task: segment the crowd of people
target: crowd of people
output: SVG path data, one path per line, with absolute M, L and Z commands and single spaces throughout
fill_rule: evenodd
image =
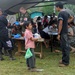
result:
M 53 14 L 49 16 L 45 15 L 46 16 L 42 17 L 39 16 L 35 22 L 33 20 L 29 21 L 27 19 L 23 19 L 23 21 L 21 22 L 16 21 L 11 27 L 9 23 L 8 25 L 8 22 L 6 18 L 7 14 L 5 12 L 4 14 L 1 8 L 0 11 L 0 61 L 5 59 L 3 58 L 2 53 L 3 55 L 2 48 L 4 48 L 5 53 L 7 52 L 10 58 L 10 60 L 14 60 L 16 59 L 12 56 L 13 44 L 11 36 L 13 36 L 17 34 L 21 34 L 19 35 L 24 36 L 25 40 L 25 48 L 27 51 L 30 47 L 30 50 L 33 55 L 33 56 L 27 59 L 26 60 L 27 65 L 28 69 L 28 70 L 33 71 L 39 71 L 41 70 L 34 68 L 36 67 L 35 64 L 35 57 L 34 50 L 35 46 L 34 42 L 41 38 L 44 38 L 44 43 L 47 49 L 49 47 L 49 43 L 50 43 L 50 41 L 48 41 L 49 42 L 48 44 L 47 42 L 46 44 L 46 40 L 49 40 L 48 39 L 50 40 L 50 36 L 48 33 L 57 32 L 58 34 L 58 35 L 53 37 L 55 41 L 56 40 L 60 41 L 60 42 L 62 54 L 62 60 L 59 61 L 60 65 L 59 65 L 60 67 L 67 66 L 69 65 L 70 57 L 70 51 L 72 48 L 72 52 L 75 52 L 74 44 L 75 38 L 75 26 L 73 21 L 73 17 L 71 16 L 70 15 L 70 14 L 63 10 L 63 4 L 60 2 L 59 2 L 55 4 L 56 8 L 56 9 L 59 13 L 58 18 L 55 14 L 54 12 Z M 41 37 L 39 38 L 34 38 L 33 35 L 34 34 L 36 33 L 40 34 Z M 22 7 L 21 6 L 20 11 L 23 14 L 27 13 L 26 12 L 26 10 Z M 8 34 L 9 32 L 9 36 Z

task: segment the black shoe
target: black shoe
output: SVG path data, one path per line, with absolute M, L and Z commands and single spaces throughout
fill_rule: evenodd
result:
M 8 52 L 5 50 L 4 53 L 5 56 L 9 56 Z
M 15 58 L 11 57 L 10 56 L 10 60 L 17 60 Z
M 10 56 L 8 54 L 4 54 L 6 56 Z
M 0 61 L 3 61 L 4 59 L 5 58 L 0 58 Z
M 2 54 L 3 55 L 4 55 L 3 51 Z

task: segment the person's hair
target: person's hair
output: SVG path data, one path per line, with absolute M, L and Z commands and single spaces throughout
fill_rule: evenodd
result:
M 38 20 L 40 20 L 41 19 L 40 15 L 37 19 Z
M 54 12 L 53 15 L 56 15 Z
M 44 19 L 47 19 L 48 18 L 46 14 L 44 17 Z
M 32 21 L 25 21 L 24 24 L 25 29 L 27 27 L 28 27 L 31 22 Z
M 5 12 L 3 12 L 4 17 L 5 16 L 7 16 L 9 15 Z
M 57 23 L 56 22 L 55 20 L 51 20 L 49 23 L 50 26 Z
M 69 23 L 73 25 L 74 25 L 74 22 Z
M 61 2 L 57 2 L 55 5 L 55 6 L 61 8 L 59 9 L 63 9 L 63 3 Z
M 20 10 L 24 10 L 25 8 L 24 7 L 20 7 Z

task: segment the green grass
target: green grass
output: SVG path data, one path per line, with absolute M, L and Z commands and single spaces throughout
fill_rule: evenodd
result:
M 9 58 L 4 56 L 5 60 L 4 61 L 0 61 L 0 75 L 75 75 L 75 54 L 71 54 L 70 57 L 71 57 L 70 60 L 70 65 L 66 67 L 59 67 L 59 64 L 58 63 L 61 58 L 61 53 L 51 53 L 49 49 L 43 48 L 44 50 L 44 57 L 45 58 L 41 59 L 38 57 L 36 57 L 36 64 L 37 68 L 41 68 L 45 70 L 42 72 L 37 72 L 39 73 L 35 72 L 30 72 L 27 70 L 26 63 L 24 57 L 25 56 L 17 56 L 15 61 L 10 61 Z M 39 50 L 39 49 L 40 48 L 36 49 Z

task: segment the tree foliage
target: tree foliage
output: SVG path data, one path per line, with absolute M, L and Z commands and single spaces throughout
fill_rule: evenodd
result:
M 46 7 L 42 7 L 32 8 L 28 10 L 30 13 L 37 11 L 43 12 L 45 15 L 52 14 L 54 11 L 54 6 L 45 6 Z M 42 6 L 46 5 L 49 5 L 54 3 L 50 2 L 48 3 L 41 3 L 36 6 L 41 6 L 44 5 Z
M 69 4 L 65 5 L 64 7 L 69 9 L 73 11 L 75 15 L 75 5 Z
M 53 13 L 54 12 L 53 8 L 54 10 L 53 6 L 46 6 L 45 8 L 44 6 L 42 10 L 45 15 L 48 15 Z

